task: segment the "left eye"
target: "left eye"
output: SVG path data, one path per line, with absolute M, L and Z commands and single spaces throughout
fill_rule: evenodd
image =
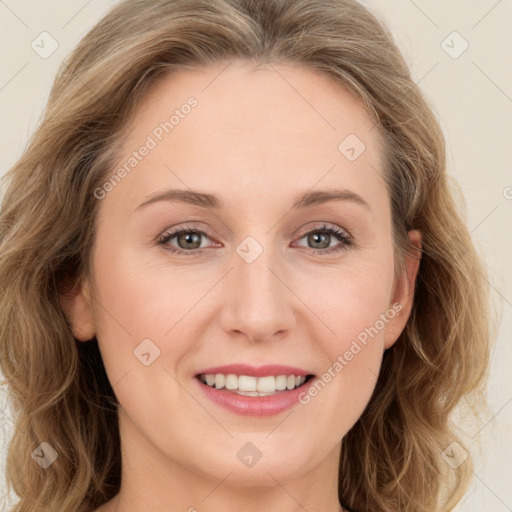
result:
M 308 248 L 327 253 L 334 252 L 346 249 L 348 246 L 352 245 L 352 240 L 349 234 L 342 230 L 336 227 L 330 227 L 326 225 L 312 229 L 300 238 L 298 240 L 306 238 L 308 243 L 312 243 L 313 247 Z M 184 228 L 164 235 L 159 240 L 159 244 L 167 246 L 165 248 L 172 253 L 192 255 L 197 254 L 203 251 L 205 247 L 201 247 L 201 237 L 209 238 L 207 234 L 200 230 L 192 228 Z M 340 246 L 329 247 L 333 236 L 340 242 Z M 170 244 L 172 239 L 176 239 L 178 247 Z M 315 248 L 314 244 L 318 244 Z
M 309 243 L 321 245 L 311 248 L 322 251 L 326 253 L 334 252 L 347 249 L 348 246 L 352 245 L 352 240 L 350 235 L 346 232 L 334 226 L 330 227 L 325 225 L 320 228 L 315 228 L 307 233 L 299 239 L 306 238 Z M 341 244 L 340 246 L 328 247 L 334 236 Z

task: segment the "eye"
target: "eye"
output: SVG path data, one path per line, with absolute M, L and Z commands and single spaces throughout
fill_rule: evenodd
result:
M 201 247 L 201 237 L 209 238 L 206 233 L 198 229 L 187 226 L 186 227 L 164 234 L 159 240 L 159 244 L 164 245 L 166 250 L 172 253 L 192 255 L 203 252 L 204 247 Z M 177 247 L 170 245 L 171 240 L 176 239 Z
M 328 253 L 337 252 L 342 250 L 346 250 L 348 246 L 353 245 L 352 237 L 346 232 L 335 226 L 328 226 L 324 224 L 322 227 L 316 227 L 308 232 L 298 240 L 300 240 L 307 237 L 307 243 L 313 245 L 308 247 L 324 253 Z M 331 242 L 333 241 L 333 237 L 338 240 L 341 244 L 333 247 L 329 247 Z
M 313 244 L 309 248 L 322 253 L 331 253 L 346 250 L 348 246 L 353 245 L 352 237 L 343 230 L 335 226 L 324 225 L 320 227 L 316 227 L 308 232 L 299 239 L 307 238 L 307 244 Z M 193 227 L 187 226 L 182 228 L 166 233 L 159 239 L 158 243 L 164 246 L 166 250 L 174 254 L 195 255 L 203 252 L 205 248 L 201 243 L 201 237 L 210 238 L 205 232 Z M 333 237 L 339 242 L 339 246 L 330 247 Z M 170 242 L 176 239 L 177 247 Z

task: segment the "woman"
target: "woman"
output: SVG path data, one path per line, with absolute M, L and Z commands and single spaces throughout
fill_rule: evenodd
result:
M 484 387 L 490 342 L 485 272 L 448 188 L 443 135 L 386 27 L 354 0 L 155 0 L 122 1 L 85 36 L 57 76 L 43 120 L 24 155 L 9 172 L 1 212 L 1 363 L 18 416 L 7 462 L 8 481 L 20 499 L 13 511 L 84 511 L 201 510 L 422 511 L 451 511 L 468 487 L 471 461 L 449 420 L 459 401 Z

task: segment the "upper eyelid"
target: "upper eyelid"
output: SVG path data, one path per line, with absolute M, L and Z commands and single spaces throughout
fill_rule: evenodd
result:
M 303 229 L 305 230 L 300 233 L 306 234 L 312 231 L 318 231 L 334 229 L 335 230 L 339 230 L 346 234 L 348 238 L 349 237 L 351 236 L 348 230 L 340 226 L 327 222 L 317 222 L 319 223 L 314 223 L 316 224 Z
M 172 239 L 179 234 L 183 232 L 191 231 L 200 233 L 207 236 L 208 238 L 212 238 L 208 233 L 208 231 L 200 228 L 196 228 L 195 226 L 186 225 L 178 228 L 174 228 L 167 230 L 165 230 L 162 234 L 158 236 L 158 239 L 168 238 L 170 235 Z

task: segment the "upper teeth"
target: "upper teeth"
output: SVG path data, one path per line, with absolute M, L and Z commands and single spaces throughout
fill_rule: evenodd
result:
M 228 390 L 236 390 L 248 392 L 255 392 L 272 393 L 276 391 L 281 391 L 286 389 L 291 390 L 303 384 L 307 380 L 305 376 L 282 375 L 274 376 L 256 377 L 243 375 L 227 374 L 200 374 L 201 381 L 212 387 L 219 389 L 224 387 Z

